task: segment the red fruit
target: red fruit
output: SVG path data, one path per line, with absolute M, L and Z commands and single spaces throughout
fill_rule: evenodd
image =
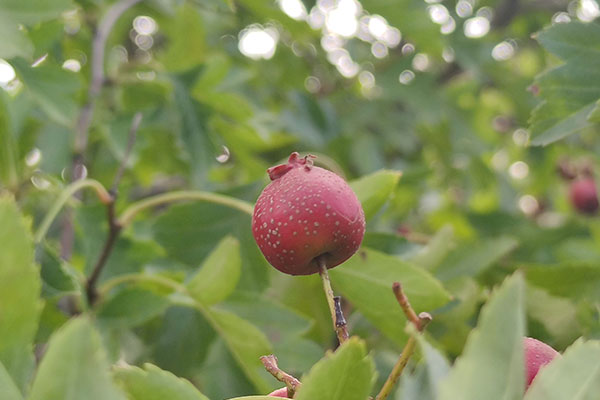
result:
M 524 343 L 526 378 L 526 387 L 528 388 L 542 366 L 546 365 L 556 357 L 562 356 L 558 352 L 548 345 L 540 341 L 533 338 L 525 337 L 523 341 Z
M 570 197 L 572 205 L 580 212 L 586 214 L 593 214 L 599 209 L 599 205 L 597 189 L 593 178 L 589 177 L 586 177 L 572 182 L 570 186 Z
M 288 398 L 288 394 L 287 389 L 286 387 L 275 390 L 267 395 L 268 396 L 285 398 Z
M 363 239 L 365 228 L 364 212 L 354 192 L 342 178 L 327 170 L 313 166 L 312 156 L 301 157 L 295 152 L 290 155 L 288 163 L 270 168 L 267 171 L 272 181 L 263 191 L 257 200 L 252 220 L 253 235 L 261 251 L 269 263 L 282 272 L 293 275 L 308 275 L 320 271 L 316 258 L 321 256 L 329 269 L 342 263 L 357 251 Z

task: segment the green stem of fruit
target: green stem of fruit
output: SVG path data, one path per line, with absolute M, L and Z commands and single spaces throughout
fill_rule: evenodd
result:
M 245 201 L 224 195 L 200 191 L 173 191 L 175 192 L 164 193 L 144 199 L 130 205 L 121 215 L 118 220 L 119 226 L 124 227 L 130 224 L 134 217 L 143 210 L 161 205 L 182 201 L 205 201 L 230 207 L 241 211 L 249 215 L 253 215 L 253 206 Z
M 324 257 L 321 256 L 316 259 L 319 266 L 319 273 L 322 281 L 325 294 L 330 311 L 333 324 L 333 328 L 338 338 L 340 345 L 346 341 L 349 337 L 345 320 L 342 313 L 339 303 L 336 306 L 336 301 L 334 295 L 326 264 Z
M 94 189 L 100 201 L 105 204 L 109 204 L 111 201 L 111 196 L 101 183 L 92 179 L 82 179 L 72 183 L 63 189 L 59 196 L 46 214 L 35 234 L 34 239 L 36 243 L 41 242 L 45 236 L 52 223 L 66 202 L 70 199 L 73 194 L 82 189 L 88 187 Z

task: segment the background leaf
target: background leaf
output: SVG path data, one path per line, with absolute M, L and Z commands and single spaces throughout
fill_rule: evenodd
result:
M 162 399 L 183 400 L 208 400 L 208 398 L 200 393 L 190 382 L 176 376 L 151 364 L 144 364 L 143 369 L 132 366 L 122 367 L 117 367 L 113 373 L 117 382 L 124 390 L 128 395 L 130 400 L 158 400 Z
M 589 115 L 600 97 L 600 90 L 598 68 L 600 64 L 600 49 L 597 44 L 600 39 L 600 29 L 597 24 L 586 24 L 578 22 L 574 22 L 566 24 L 557 24 L 539 33 L 536 37 L 548 51 L 555 54 L 566 63 L 537 76 L 534 84 L 537 88 L 543 101 L 534 111 L 531 118 L 532 144 L 537 145 L 547 145 L 575 132 L 590 126 Z
M 523 304 L 524 284 L 521 276 L 517 274 L 505 281 L 490 299 L 482 311 L 477 327 L 469 336 L 463 355 L 459 358 L 446 379 L 440 386 L 440 399 L 516 399 L 521 399 L 524 391 L 524 364 L 523 345 L 522 341 L 525 334 L 525 325 Z
M 32 371 L 33 365 L 33 342 L 41 309 L 40 297 L 41 283 L 38 270 L 34 264 L 33 253 L 33 244 L 28 222 L 25 221 L 13 200 L 5 196 L 0 196 L 0 243 L 6 246 L 0 255 L 0 360 L 19 388 L 23 388 Z
M 200 268 L 200 270 L 190 279 L 186 285 L 190 294 L 198 301 L 205 305 L 210 305 L 218 303 L 226 299 L 231 294 L 238 283 L 241 267 L 241 260 L 239 250 L 239 241 L 233 237 L 227 236 L 221 240 L 217 246 L 209 255 Z
M 302 386 L 295 398 L 302 400 L 320 398 L 326 398 L 332 400 L 364 400 L 370 393 L 374 371 L 373 361 L 368 357 L 364 342 L 357 338 L 351 338 L 338 348 L 335 353 L 330 353 L 313 367 L 307 375 L 302 378 Z
M 84 398 L 91 400 L 122 400 L 126 398 L 113 384 L 108 371 L 109 367 L 99 336 L 88 318 L 82 317 L 72 320 L 54 334 L 49 343 L 47 351 L 41 363 L 31 390 L 30 399 L 35 400 L 45 400 L 49 398 L 58 398 L 66 400 L 72 400 Z
M 373 216 L 385 203 L 393 192 L 401 176 L 401 172 L 389 171 L 377 171 L 372 174 L 349 183 L 351 187 L 356 194 L 361 203 L 367 219 Z
M 400 346 L 404 344 L 406 337 L 404 330 L 404 322 L 405 318 L 398 304 L 392 291 L 393 282 L 401 282 L 405 291 L 417 313 L 424 311 L 430 312 L 446 303 L 450 298 L 439 282 L 425 271 L 413 266 L 394 257 L 368 249 L 364 249 L 341 266 L 330 271 L 332 283 L 334 290 L 339 290 L 356 308 L 391 340 Z

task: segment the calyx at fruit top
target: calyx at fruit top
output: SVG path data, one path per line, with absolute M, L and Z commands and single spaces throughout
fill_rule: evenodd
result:
M 310 170 L 314 164 L 313 160 L 316 156 L 309 154 L 301 158 L 298 152 L 293 152 L 290 156 L 287 164 L 283 164 L 272 167 L 267 169 L 267 172 L 271 180 L 274 180 L 279 178 L 294 168 L 305 166 L 303 167 L 307 170 Z

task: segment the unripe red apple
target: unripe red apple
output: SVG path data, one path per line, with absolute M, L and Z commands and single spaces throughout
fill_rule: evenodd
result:
M 268 394 L 267 396 L 275 397 L 288 398 L 288 394 L 287 387 L 283 387 L 283 388 L 278 389 Z
M 287 164 L 278 165 L 267 170 L 272 181 L 263 191 L 259 197 L 255 206 L 252 221 L 252 229 L 253 235 L 261 251 L 269 263 L 282 272 L 293 275 L 309 275 L 319 271 L 318 258 L 324 259 L 327 268 L 332 268 L 342 263 L 357 251 L 362 241 L 365 230 L 365 219 L 362 207 L 356 196 L 344 179 L 334 173 L 313 165 L 311 156 L 301 157 L 295 151 L 290 156 Z
M 592 177 L 587 176 L 583 178 L 572 182 L 570 186 L 570 200 L 575 209 L 584 214 L 593 214 L 597 211 L 599 207 L 598 194 L 595 182 Z
M 523 341 L 524 346 L 525 358 L 526 380 L 526 388 L 529 387 L 536 376 L 540 368 L 550 362 L 555 358 L 562 356 L 558 352 L 548 345 L 536 339 L 528 337 L 525 337 Z

